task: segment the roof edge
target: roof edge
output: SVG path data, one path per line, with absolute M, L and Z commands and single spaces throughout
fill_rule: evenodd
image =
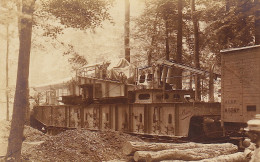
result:
M 260 45 L 252 45 L 254 46 L 249 46 L 237 48 L 232 48 L 221 50 L 219 51 L 222 53 L 236 51 L 242 50 L 255 48 L 260 47 Z

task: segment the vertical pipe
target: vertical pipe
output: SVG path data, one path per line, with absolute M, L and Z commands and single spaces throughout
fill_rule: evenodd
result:
M 130 4 L 129 0 L 125 0 L 125 58 L 129 63 L 130 61 L 130 44 L 129 46 L 130 42 L 129 40 L 130 34 Z

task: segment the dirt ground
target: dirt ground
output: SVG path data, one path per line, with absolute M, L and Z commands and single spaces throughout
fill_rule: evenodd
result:
M 24 131 L 25 139 L 23 143 L 22 150 L 22 155 L 23 161 L 42 161 L 46 162 L 61 161 L 79 161 L 83 162 L 100 161 L 107 161 L 111 160 L 118 161 L 122 160 L 125 161 L 130 161 L 129 157 L 123 155 L 122 150 L 123 144 L 129 141 L 143 141 L 140 139 L 121 132 L 109 131 L 111 130 L 103 131 L 91 131 L 83 129 L 72 130 L 68 130 L 59 134 L 55 136 L 50 136 L 30 127 L 26 126 Z M 0 121 L 0 156 L 4 156 L 6 153 L 7 143 L 10 127 L 10 123 L 5 121 Z
M 133 161 L 133 157 L 123 155 L 122 149 L 123 145 L 128 141 L 143 141 L 138 138 L 122 132 L 118 132 L 110 130 L 102 131 L 92 131 L 84 129 L 67 130 L 57 135 L 53 136 L 48 135 L 28 126 L 25 126 L 24 134 L 25 138 L 22 148 L 22 157 L 23 161 L 44 162 L 69 162 L 73 161 L 82 162 L 93 162 L 108 161 L 112 162 L 127 161 Z M 7 143 L 10 129 L 10 122 L 0 121 L 0 162 L 3 161 L 3 157 L 5 156 L 7 147 Z

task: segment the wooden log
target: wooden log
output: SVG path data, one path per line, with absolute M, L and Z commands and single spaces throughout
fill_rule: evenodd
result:
M 213 148 L 205 148 L 201 147 L 203 148 L 197 148 L 182 150 L 176 149 L 172 149 L 155 152 L 149 152 L 146 156 L 146 161 L 150 162 L 154 161 L 169 160 L 186 160 L 184 161 L 199 160 L 213 158 L 221 155 L 225 155 L 232 154 L 236 152 L 237 152 L 237 147 L 233 147 L 222 149 L 224 148 L 211 147 Z
M 134 152 L 139 151 L 156 151 L 172 149 L 177 149 L 182 150 L 196 148 L 210 148 L 208 149 L 215 148 L 224 149 L 228 148 L 237 149 L 237 146 L 234 145 L 229 143 L 219 144 L 209 144 L 193 143 L 193 142 L 177 144 L 175 143 L 156 143 L 138 142 L 132 142 L 128 141 L 123 147 L 123 153 L 126 155 L 132 155 Z
M 249 159 L 247 159 L 243 152 L 238 152 L 236 153 L 227 155 L 223 155 L 215 157 L 214 158 L 201 160 L 201 162 L 218 162 L 222 161 L 235 162 L 248 162 Z
M 222 161 L 223 162 L 223 161 L 228 162 L 248 162 L 249 160 L 249 158 L 248 160 L 243 152 L 237 152 L 237 153 L 226 155 L 221 155 L 213 158 L 200 160 L 198 161 L 188 161 L 191 162 L 218 162 Z M 163 160 L 160 162 L 177 162 L 176 160 Z M 185 162 L 182 160 L 177 161 L 180 162 Z
M 135 161 L 145 161 L 146 160 L 148 155 L 151 153 L 154 153 L 151 151 L 137 151 L 135 152 L 133 157 Z

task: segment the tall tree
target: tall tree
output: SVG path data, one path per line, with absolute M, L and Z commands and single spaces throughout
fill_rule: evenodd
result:
M 9 77 L 9 49 L 10 39 L 12 35 L 12 34 L 9 29 L 10 25 L 12 25 L 14 21 L 15 23 L 16 21 L 16 12 L 13 6 L 14 5 L 14 1 L 13 0 L 7 1 L 8 0 L 4 0 L 0 1 L 1 10 L 0 19 L 0 24 L 4 25 L 6 28 L 6 38 L 5 36 L 6 42 L 6 59 L 5 57 L 6 69 L 5 67 L 6 75 L 6 92 L 6 120 L 9 121 L 9 110 L 10 96 Z
M 9 121 L 9 64 L 8 66 L 9 62 L 9 24 L 7 24 L 6 27 L 6 120 Z
M 255 44 L 258 45 L 260 44 L 260 0 L 254 0 L 255 6 Z
M 182 62 L 182 40 L 183 36 L 182 35 L 183 33 L 182 29 L 183 19 L 182 14 L 183 4 L 182 0 L 178 0 L 178 23 L 177 40 L 177 50 L 176 61 L 181 64 Z M 178 78 L 176 80 L 176 88 L 178 89 L 182 89 L 182 72 L 180 69 L 178 70 L 177 71 Z
M 25 121 L 27 107 L 29 106 L 28 98 L 29 94 L 28 80 L 29 76 L 30 51 L 31 47 L 32 23 L 32 17 L 34 9 L 34 5 L 35 1 L 33 0 L 22 0 L 22 16 L 20 19 L 21 27 L 19 35 L 20 44 L 19 49 L 18 67 L 16 87 L 14 103 L 11 127 L 8 143 L 8 146 L 6 158 L 7 161 L 20 161 L 21 154 L 21 150 L 23 139 L 23 132 Z
M 191 0 L 191 14 L 193 25 L 194 41 L 194 63 L 196 68 L 200 69 L 200 61 L 199 38 L 199 22 L 195 13 L 195 0 Z M 200 77 L 201 76 L 197 75 L 195 77 L 195 100 L 201 100 L 201 96 L 200 83 Z
M 170 59 L 169 38 L 170 19 L 169 18 L 171 15 L 171 10 L 173 10 L 171 1 L 165 1 L 167 2 L 163 2 L 165 3 L 161 5 L 162 15 L 163 19 L 165 22 L 165 59 L 168 60 Z
M 124 25 L 125 33 L 125 39 L 124 37 L 125 41 L 124 41 L 125 43 L 125 58 L 129 63 L 130 61 L 130 38 L 129 40 L 130 36 L 130 4 L 129 0 L 125 0 L 125 27 Z
M 155 19 L 153 23 L 153 32 L 151 38 L 151 46 L 154 46 L 155 45 L 156 35 L 157 20 L 158 16 L 158 11 L 155 17 Z M 148 66 L 151 66 L 152 60 L 153 48 L 149 48 L 147 54 L 147 55 L 148 63 L 147 61 Z

